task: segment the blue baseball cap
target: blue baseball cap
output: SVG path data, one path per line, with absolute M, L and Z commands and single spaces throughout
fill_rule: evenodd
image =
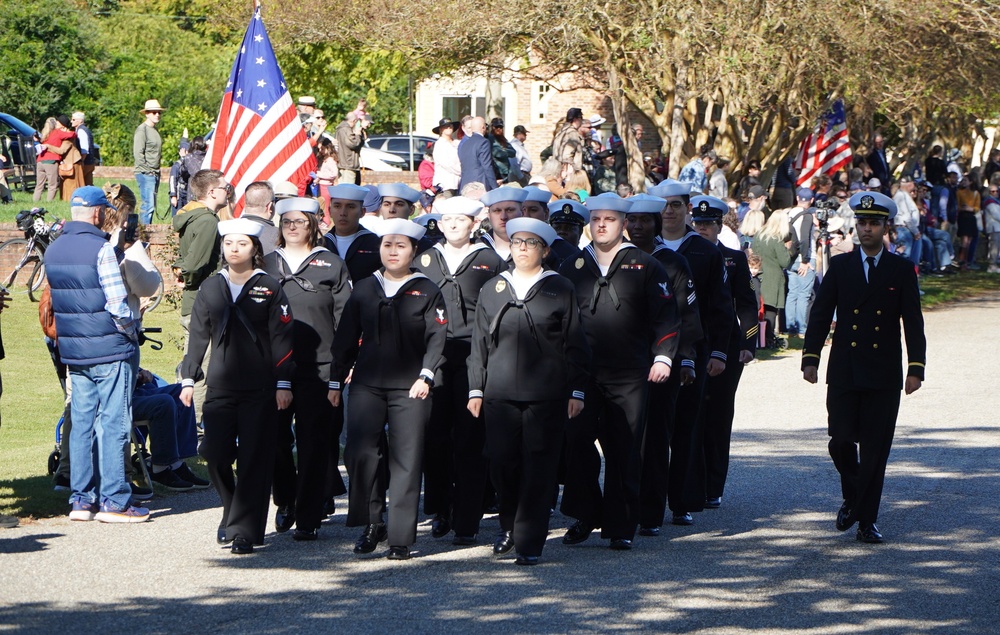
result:
M 109 202 L 104 192 L 101 188 L 94 186 L 85 186 L 74 189 L 71 199 L 71 207 L 92 207 L 103 206 L 112 207 Z

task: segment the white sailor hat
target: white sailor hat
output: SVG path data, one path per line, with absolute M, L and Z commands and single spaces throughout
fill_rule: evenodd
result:
M 506 226 L 507 235 L 512 238 L 518 233 L 524 232 L 533 234 L 537 236 L 549 247 L 559 236 L 552 227 L 545 222 L 532 218 L 527 218 L 523 217 L 507 221 Z
M 480 199 L 480 203 L 488 207 L 501 202 L 512 201 L 520 204 L 526 200 L 528 193 L 522 188 L 517 188 L 506 186 L 487 191 Z
M 546 204 L 551 200 L 552 196 L 551 192 L 542 189 L 538 187 L 529 186 L 522 189 L 527 192 L 527 196 L 524 202 L 536 202 Z
M 381 197 L 391 197 L 404 200 L 412 204 L 418 201 L 422 193 L 402 183 L 391 183 L 387 184 L 378 184 L 378 192 Z
M 633 203 L 628 213 L 633 214 L 658 214 L 662 212 L 666 205 L 665 199 L 647 194 L 637 194 L 627 199 Z
M 729 211 L 728 206 L 724 201 L 716 197 L 700 195 L 692 197 L 691 201 L 692 208 L 692 221 L 721 221 L 722 217 Z
M 599 210 L 613 211 L 623 213 L 627 213 L 631 206 L 631 199 L 622 198 L 614 193 L 607 192 L 596 196 L 588 197 L 584 205 L 587 209 L 592 211 Z
M 691 184 L 682 182 L 672 179 L 667 179 L 657 185 L 647 189 L 647 193 L 665 199 L 669 197 L 682 196 L 689 196 L 691 191 Z
M 885 218 L 890 221 L 893 220 L 897 212 L 897 206 L 891 198 L 879 192 L 869 191 L 860 191 L 851 196 L 848 203 L 850 208 L 855 211 L 855 217 Z
M 413 219 L 413 223 L 414 222 L 426 228 L 428 228 L 432 223 L 435 224 L 439 222 L 441 218 L 441 214 L 439 213 L 422 214 Z
M 577 223 L 583 225 L 587 224 L 589 213 L 586 207 L 582 204 L 576 201 L 569 199 L 559 199 L 548 203 L 549 217 L 549 223 L 555 223 L 559 222 L 568 223 Z
M 426 232 L 426 228 L 416 222 L 400 218 L 393 218 L 382 220 L 373 227 L 372 231 L 380 237 L 391 235 L 403 235 L 416 240 L 420 240 Z
M 275 205 L 275 214 L 282 215 L 285 213 L 295 211 L 312 214 L 318 213 L 319 209 L 319 204 L 316 199 L 301 197 L 295 197 L 279 200 Z
M 363 187 L 352 184 L 343 183 L 328 187 L 328 191 L 330 199 L 336 199 L 363 202 L 368 194 L 369 190 Z
M 263 224 L 244 218 L 239 218 L 232 220 L 218 221 L 218 232 L 222 237 L 231 234 L 238 234 L 259 237 L 264 226 Z
M 434 202 L 433 208 L 439 216 L 450 215 L 463 215 L 471 217 L 477 216 L 484 208 L 483 204 L 479 201 L 470 198 L 459 196 L 456 196 Z

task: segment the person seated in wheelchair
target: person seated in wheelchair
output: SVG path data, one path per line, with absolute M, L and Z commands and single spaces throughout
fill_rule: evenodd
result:
M 147 370 L 140 369 L 133 398 L 133 427 L 148 429 L 152 469 L 150 475 L 152 482 L 172 491 L 185 491 L 208 488 L 211 482 L 196 476 L 183 460 L 197 455 L 198 440 L 194 409 L 183 405 L 179 399 L 181 384 L 167 384 Z

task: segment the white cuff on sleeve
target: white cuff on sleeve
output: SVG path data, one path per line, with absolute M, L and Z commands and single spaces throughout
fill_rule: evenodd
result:
M 669 367 L 672 367 L 672 361 L 669 357 L 662 355 L 658 355 L 654 357 L 654 363 L 661 362 L 665 364 Z

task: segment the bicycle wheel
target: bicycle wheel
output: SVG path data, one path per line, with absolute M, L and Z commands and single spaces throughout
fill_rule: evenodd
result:
M 0 245 L 0 284 L 7 288 L 10 293 L 26 293 L 35 282 L 33 274 L 39 268 L 42 261 L 42 253 L 38 246 L 25 239 L 20 238 L 7 241 Z M 42 280 L 36 281 L 40 285 Z
M 145 312 L 150 312 L 156 309 L 162 301 L 164 294 L 164 283 L 161 277 L 158 289 L 154 295 L 148 298 L 144 299 L 142 303 L 145 307 Z

